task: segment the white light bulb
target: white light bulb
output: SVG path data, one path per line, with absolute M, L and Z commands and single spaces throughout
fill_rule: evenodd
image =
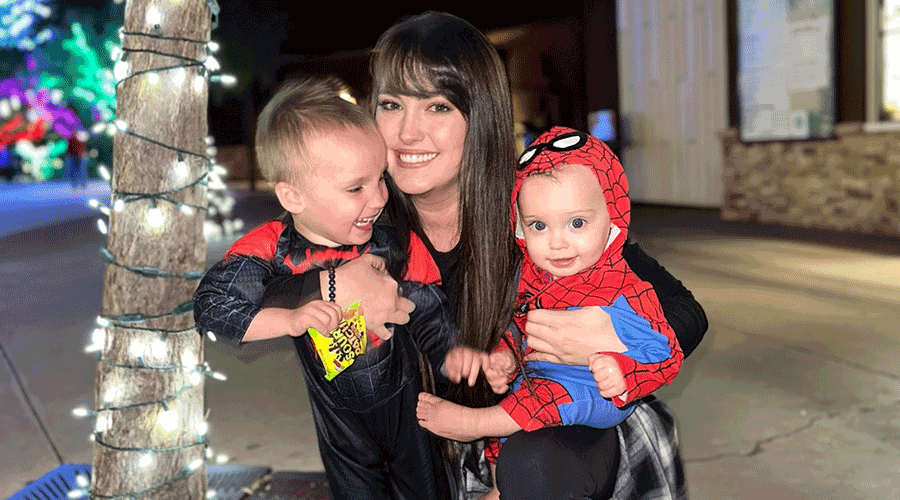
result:
M 191 384 L 191 385 L 195 386 L 199 385 L 202 381 L 202 375 L 200 371 L 193 371 L 189 376 L 189 380 Z
M 119 212 L 120 212 L 124 209 L 125 203 L 122 199 L 118 199 L 114 202 L 113 207 L 114 211 Z
M 156 423 L 162 428 L 166 431 L 171 431 L 175 429 L 178 425 L 178 413 L 174 409 L 170 409 L 159 413 L 157 419 Z
M 227 377 L 222 373 L 218 372 L 212 372 L 211 374 L 212 378 L 217 379 L 215 380 L 226 381 Z
M 106 223 L 102 220 L 104 219 L 98 219 L 97 222 L 98 229 L 101 233 L 105 235 L 108 234 L 108 229 Z
M 101 163 L 98 167 L 98 171 L 102 178 L 106 181 L 110 181 L 111 177 L 110 171 L 109 170 L 107 166 Z
M 154 357 L 159 358 L 164 358 L 166 355 L 167 346 L 165 342 L 160 339 L 156 339 L 158 340 L 153 341 L 151 345 L 151 351 Z
M 230 460 L 229 456 L 225 454 L 218 454 L 216 458 L 216 463 L 220 464 L 224 464 Z
M 148 74 L 148 82 L 152 85 L 154 86 L 158 84 L 160 79 L 159 74 L 155 72 L 152 72 Z
M 211 41 L 207 43 L 207 46 L 211 52 L 217 52 L 220 48 L 219 42 Z
M 215 57 L 211 55 L 209 55 L 204 62 L 204 64 L 207 68 L 209 70 L 213 72 L 217 71 L 221 68 L 220 65 Z
M 155 26 L 161 24 L 161 14 L 159 10 L 156 6 L 151 5 L 147 10 L 145 19 L 146 19 L 148 25 Z
M 116 396 L 118 392 L 117 387 L 112 387 L 107 390 L 105 394 L 104 393 L 103 401 L 107 403 L 110 403 L 116 399 Z
M 101 316 L 98 316 L 95 321 L 99 326 L 104 327 L 110 326 L 111 323 L 110 320 Z
M 73 409 L 73 416 L 79 418 L 83 418 L 89 415 L 90 412 L 85 408 L 83 407 L 76 407 L 78 408 Z
M 180 86 L 184 81 L 186 77 L 186 72 L 184 67 L 179 67 L 176 71 L 173 80 L 173 84 Z
M 188 467 L 191 471 L 199 469 L 203 464 L 203 459 L 195 459 Z
M 201 93 L 204 87 L 205 82 L 205 78 L 201 75 L 197 75 L 194 79 L 193 84 L 193 88 L 196 93 Z
M 135 358 L 139 358 L 143 356 L 145 351 L 146 345 L 145 343 L 139 340 L 134 340 L 131 345 L 130 348 L 131 355 Z
M 139 466 L 144 468 L 148 466 L 152 463 L 152 455 L 150 452 L 146 452 L 148 453 L 143 454 L 139 460 L 138 462 Z
M 208 431 L 209 428 L 208 423 L 204 422 L 200 422 L 196 424 L 196 429 L 200 437 L 202 437 L 206 435 Z
M 223 166 L 217 164 L 213 166 L 212 171 L 219 176 L 226 176 L 228 172 Z
M 92 198 L 87 203 L 89 207 L 93 209 L 98 209 L 101 204 L 98 199 Z
M 182 159 L 177 161 L 175 167 L 174 171 L 176 175 L 179 179 L 183 179 L 187 177 L 189 171 L 187 163 Z
M 105 340 L 105 336 L 106 332 L 103 328 L 97 328 L 92 331 L 92 343 L 99 344 L 103 344 Z
M 185 350 L 182 356 L 182 366 L 189 367 L 194 368 L 197 364 L 197 357 L 189 350 Z
M 156 229 L 162 227 L 165 221 L 165 217 L 159 207 L 151 207 L 147 212 L 146 218 L 148 225 L 152 228 Z
M 181 205 L 180 210 L 181 208 L 181 212 L 185 215 L 190 216 L 194 215 L 195 211 L 194 208 L 188 205 Z
M 215 334 L 211 331 L 207 331 L 206 333 L 207 337 L 210 341 L 215 342 L 217 341 L 217 338 Z
M 130 71 L 130 64 L 128 61 L 120 60 L 115 63 L 113 70 L 113 74 L 115 79 L 119 81 L 125 80 L 128 76 Z
M 76 481 L 76 485 L 82 488 L 86 488 L 90 485 L 90 481 L 89 480 L 85 474 L 78 474 L 75 479 Z
M 109 414 L 101 414 L 96 418 L 95 425 L 95 432 L 101 433 L 105 431 L 109 428 Z
M 116 128 L 121 131 L 124 132 L 128 130 L 128 124 L 123 120 L 116 120 L 115 123 Z

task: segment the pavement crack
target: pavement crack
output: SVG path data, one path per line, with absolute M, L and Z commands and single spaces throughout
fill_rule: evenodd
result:
M 737 457 L 750 458 L 765 452 L 764 446 L 780 440 L 789 438 L 811 428 L 818 423 L 827 420 L 838 418 L 856 413 L 861 414 L 870 413 L 883 408 L 896 407 L 900 406 L 900 400 L 885 405 L 873 406 L 867 406 L 841 411 L 836 411 L 828 412 L 818 416 L 810 418 L 807 422 L 791 430 L 764 438 L 757 441 L 749 451 L 743 452 L 728 452 L 706 457 L 690 458 L 683 459 L 683 463 L 703 463 L 715 461 L 731 457 Z
M 757 455 L 765 451 L 764 446 L 773 442 L 789 438 L 810 428 L 820 421 L 826 419 L 835 417 L 837 413 L 831 413 L 820 416 L 811 418 L 809 421 L 794 429 L 758 440 L 748 452 L 732 452 L 722 453 L 707 457 L 684 459 L 684 463 L 702 463 L 720 460 L 725 458 L 734 457 L 740 457 L 749 458 Z

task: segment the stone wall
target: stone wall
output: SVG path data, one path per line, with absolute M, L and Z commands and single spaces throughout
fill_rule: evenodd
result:
M 837 124 L 834 140 L 742 143 L 738 131 L 733 129 L 722 134 L 724 177 L 724 189 L 721 217 L 726 220 L 748 220 L 793 226 L 812 227 L 900 237 L 900 131 L 870 133 L 864 132 L 862 122 Z

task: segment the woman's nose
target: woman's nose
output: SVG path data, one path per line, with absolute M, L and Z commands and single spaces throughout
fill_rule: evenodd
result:
M 422 139 L 422 132 L 418 118 L 414 112 L 405 112 L 402 119 L 400 133 L 400 140 L 405 143 L 412 144 Z

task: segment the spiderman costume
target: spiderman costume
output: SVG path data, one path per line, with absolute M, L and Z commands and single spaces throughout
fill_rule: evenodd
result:
M 563 309 L 588 306 L 600 306 L 610 315 L 615 331 L 627 349 L 624 353 L 606 352 L 615 359 L 625 378 L 626 392 L 610 401 L 600 397 L 591 371 L 585 366 L 571 366 L 545 362 L 529 362 L 512 383 L 510 393 L 499 404 L 526 432 L 551 426 L 582 424 L 597 427 L 611 427 L 620 423 L 633 411 L 632 402 L 671 382 L 679 370 L 683 356 L 674 333 L 665 319 L 655 293 L 649 284 L 639 279 L 629 268 L 622 256 L 622 248 L 626 240 L 630 211 L 626 180 L 622 166 L 604 143 L 584 133 L 561 127 L 555 127 L 542 135 L 520 157 L 512 200 L 511 223 L 523 254 L 514 320 L 515 327 L 509 330 L 497 350 L 516 348 L 514 353 L 519 359 L 530 352 L 524 332 L 527 311 L 533 309 Z M 562 165 L 584 165 L 590 167 L 601 186 L 611 224 L 606 247 L 601 256 L 593 265 L 571 276 L 555 277 L 536 265 L 529 254 L 517 209 L 517 200 L 524 180 L 531 175 L 546 173 Z M 487 449 L 488 459 L 495 461 L 499 449 L 498 440 L 491 440 Z

